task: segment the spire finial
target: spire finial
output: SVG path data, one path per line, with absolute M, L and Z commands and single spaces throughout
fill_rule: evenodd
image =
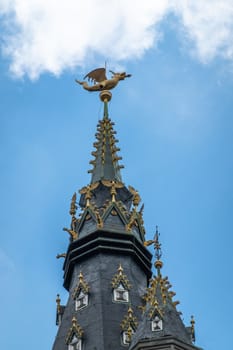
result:
M 154 241 L 155 255 L 157 259 L 157 260 L 161 260 L 160 259 L 162 255 L 161 247 L 161 243 L 159 242 L 159 238 L 160 234 L 158 230 L 158 226 L 156 226 L 156 232 L 154 237 Z
M 56 302 L 58 307 L 59 307 L 61 302 L 60 296 L 61 295 L 57 294 Z
M 83 275 L 81 271 L 80 270 L 79 277 L 79 281 L 83 281 Z
M 144 242 L 144 246 L 151 246 L 149 245 L 154 244 L 154 247 L 156 260 L 154 264 L 154 265 L 157 270 L 159 277 L 160 275 L 160 269 L 162 268 L 163 264 L 161 260 L 160 261 L 162 254 L 161 247 L 161 243 L 159 242 L 159 238 L 160 234 L 158 230 L 158 226 L 156 226 L 156 232 L 153 240 L 146 241 Z
M 123 268 L 120 262 L 118 269 L 119 275 L 122 275 L 123 273 Z
M 60 311 L 60 303 L 61 301 L 60 296 L 58 293 L 56 299 L 57 309 L 59 313 Z
M 75 326 L 77 325 L 77 320 L 75 316 L 73 316 L 72 321 L 72 325 Z
M 191 326 L 191 338 L 194 343 L 195 341 L 195 322 L 194 317 L 192 314 L 190 322 Z
M 154 238 L 154 244 L 155 254 L 156 260 L 154 264 L 154 265 L 157 270 L 159 276 L 160 274 L 160 269 L 162 268 L 163 264 L 161 260 L 160 261 L 162 254 L 161 247 L 161 243 L 159 242 L 159 238 L 160 234 L 158 230 L 158 226 L 156 226 L 156 232 Z

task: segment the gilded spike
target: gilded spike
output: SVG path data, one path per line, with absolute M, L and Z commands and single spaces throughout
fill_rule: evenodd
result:
M 114 163 L 115 162 L 119 160 L 122 160 L 122 157 L 120 156 L 114 156 L 113 159 Z
M 175 307 L 180 304 L 180 301 L 174 301 L 173 304 Z
M 72 241 L 77 239 L 78 237 L 78 236 L 77 232 L 71 229 L 65 228 L 63 228 L 63 232 L 64 231 L 68 232 Z
M 67 257 L 66 256 L 66 253 L 61 253 L 63 254 L 57 254 L 56 258 L 58 259 L 63 258 Z
M 97 152 L 96 151 L 92 151 L 91 153 L 95 158 L 97 156 Z
M 70 210 L 70 215 L 73 216 L 76 214 L 77 207 L 76 200 L 76 192 L 75 192 L 72 197 L 71 201 Z

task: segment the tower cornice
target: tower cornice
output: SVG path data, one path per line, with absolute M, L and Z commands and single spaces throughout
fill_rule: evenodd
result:
M 66 257 L 64 264 L 64 287 L 69 291 L 70 284 L 72 277 L 73 269 L 76 264 L 80 264 L 83 260 L 87 259 L 91 256 L 101 253 L 109 254 L 113 254 L 121 256 L 127 255 L 131 255 L 138 264 L 139 264 L 149 280 L 151 276 L 151 261 L 152 255 L 134 235 L 129 233 L 127 236 L 123 230 L 122 233 L 109 230 L 96 230 L 87 236 L 86 236 L 75 241 L 71 243 L 69 247 L 67 252 Z

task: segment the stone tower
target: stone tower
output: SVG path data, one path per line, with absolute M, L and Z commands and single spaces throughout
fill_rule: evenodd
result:
M 77 194 L 73 195 L 70 208 L 71 227 L 63 229 L 69 233 L 70 241 L 66 254 L 59 255 L 65 258 L 64 265 L 64 286 L 69 294 L 67 305 L 62 305 L 58 294 L 57 299 L 56 325 L 59 326 L 52 350 L 73 350 L 174 349 L 198 349 L 193 345 L 194 337 L 194 320 L 189 328 L 185 327 L 176 308 L 176 303 L 172 301 L 173 293 L 169 291 L 169 281 L 161 275 L 160 246 L 157 232 L 154 240 L 145 242 L 145 231 L 143 223 L 143 206 L 140 207 L 140 197 L 138 192 L 131 186 L 126 187 L 122 180 L 119 162 L 122 158 L 118 156 L 119 150 L 115 136 L 114 124 L 108 116 L 108 103 L 111 98 L 110 91 L 101 91 L 100 97 L 104 105 L 103 119 L 97 124 L 96 140 L 93 145 L 95 149 L 92 153 L 94 159 L 89 162 L 93 165 L 91 180 L 89 184 L 80 189 L 79 205 L 77 205 Z M 151 279 L 151 263 L 152 255 L 145 246 L 154 243 L 156 254 L 156 276 Z

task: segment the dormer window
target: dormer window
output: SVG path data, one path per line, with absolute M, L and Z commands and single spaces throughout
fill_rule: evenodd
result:
M 77 286 L 74 291 L 73 296 L 75 303 L 75 311 L 77 311 L 84 308 L 88 305 L 89 299 L 89 287 L 87 283 L 84 279 L 84 277 L 82 273 L 80 272 L 79 276 L 79 280 Z
M 118 274 L 117 272 L 113 277 L 111 284 L 112 284 L 113 292 L 113 301 L 115 302 L 128 303 L 129 301 L 129 291 L 131 287 L 131 286 L 126 275 L 123 272 L 123 268 L 120 263 L 118 270 Z
M 128 302 L 129 300 L 129 293 L 127 289 L 126 290 L 122 283 L 120 283 L 117 288 L 116 287 L 113 291 L 113 297 L 114 301 L 119 302 Z
M 76 337 L 75 335 L 74 335 L 71 341 L 68 345 L 68 350 L 82 350 L 82 348 L 81 339 Z
M 152 321 L 151 327 L 152 325 L 152 330 L 153 332 L 160 331 L 163 329 L 163 322 L 161 318 L 157 315 L 156 315 Z
M 131 344 L 133 334 L 134 334 L 137 328 L 137 324 L 138 324 L 137 320 L 133 313 L 133 309 L 130 307 L 129 306 L 128 310 L 127 314 L 126 314 L 121 323 L 121 327 L 122 331 L 121 336 L 121 341 L 123 345 L 125 345 L 129 346 L 130 342 Z
M 81 327 L 78 323 L 76 318 L 74 316 L 72 320 L 72 325 L 70 329 L 66 338 L 67 349 L 70 350 L 82 350 L 82 343 L 83 331 Z
M 87 306 L 88 304 L 88 294 L 83 292 L 82 289 L 76 297 L 75 300 L 75 310 L 77 311 Z
M 131 326 L 128 330 L 123 332 L 122 335 L 122 343 L 125 345 L 129 345 L 131 343 L 132 335 L 135 333 L 132 327 Z

